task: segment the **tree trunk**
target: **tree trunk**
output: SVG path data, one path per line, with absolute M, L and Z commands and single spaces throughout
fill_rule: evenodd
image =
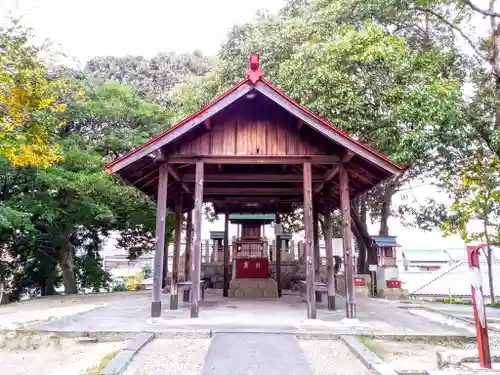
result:
M 353 229 L 353 232 L 358 232 L 358 235 L 355 234 L 356 239 L 356 243 L 359 255 L 357 261 L 357 271 L 360 275 L 368 272 L 367 262 L 367 258 L 368 248 L 363 237 L 360 232 L 356 225 L 352 225 Z M 367 219 L 367 210 L 366 201 L 362 198 L 360 198 L 357 203 L 357 209 L 355 212 L 359 213 L 359 222 L 361 226 L 367 227 L 366 223 Z
M 491 62 L 494 75 L 495 87 L 495 92 L 497 100 L 500 99 L 500 25 L 496 25 L 496 21 L 495 17 L 490 17 L 491 26 L 493 35 L 493 48 L 491 58 Z M 492 137 L 494 132 L 481 128 L 480 134 L 483 139 L 493 152 L 500 158 L 500 148 L 495 146 Z M 500 107 L 498 104 L 495 108 L 494 124 L 497 129 L 500 125 Z M 494 1 L 490 1 L 490 8 L 494 8 Z
M 366 249 L 366 259 L 362 269 L 358 268 L 358 272 L 363 273 L 367 273 L 368 269 L 367 264 L 377 263 L 376 254 L 372 246 L 372 240 L 368 232 L 365 218 L 365 222 L 354 209 L 351 209 L 352 229 L 357 241 L 360 243 L 360 246 L 364 246 Z
M 492 266 L 492 253 L 491 248 L 492 247 L 488 246 L 486 252 L 487 263 L 488 271 L 489 286 L 490 292 L 490 301 L 493 305 L 496 301 L 494 289 L 494 282 Z
M 387 198 L 389 199 L 385 198 L 384 200 L 381 204 L 381 212 L 379 235 L 382 236 L 388 236 L 389 232 L 388 221 L 390 214 L 391 197 Z
M 70 231 L 68 230 L 61 234 L 60 259 L 60 263 L 62 271 L 63 284 L 65 290 L 65 294 L 77 294 L 77 287 L 75 274 L 74 269 L 74 260 L 73 247 L 70 241 Z
M 487 258 L 488 277 L 490 293 L 490 303 L 496 303 L 494 288 L 494 282 L 492 268 L 492 252 L 491 247 L 489 244 L 485 250 L 486 260 Z M 483 227 L 484 235 L 487 245 L 490 241 L 489 238 L 488 223 L 488 219 L 487 212 L 483 213 L 484 217 L 483 222 Z

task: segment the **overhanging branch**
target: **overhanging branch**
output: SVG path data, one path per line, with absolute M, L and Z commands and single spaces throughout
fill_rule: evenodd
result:
M 500 13 L 495 12 L 492 10 L 488 10 L 479 8 L 479 7 L 468 0 L 462 0 L 463 2 L 473 10 L 480 13 L 485 16 L 494 17 L 500 17 Z
M 459 27 L 453 23 L 449 21 L 442 15 L 428 8 L 420 7 L 421 6 L 416 6 L 408 10 L 414 10 L 429 14 L 433 16 L 461 35 L 468 43 L 473 50 L 480 58 L 489 63 L 491 62 L 487 55 L 483 54 L 476 46 L 476 43 Z

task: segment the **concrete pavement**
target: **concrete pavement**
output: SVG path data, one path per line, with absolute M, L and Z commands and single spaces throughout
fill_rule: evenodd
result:
M 205 300 L 200 305 L 200 318 L 189 319 L 189 304 L 181 303 L 178 310 L 168 310 L 168 295 L 163 296 L 164 308 L 161 319 L 150 320 L 150 296 L 145 294 L 123 293 L 123 298 L 114 300 L 107 304 L 94 309 L 44 322 L 28 325 L 29 329 L 60 332 L 114 332 L 129 333 L 146 331 L 159 333 L 173 331 L 199 330 L 212 331 L 269 331 L 294 333 L 327 332 L 334 334 L 440 334 L 444 336 L 468 334 L 468 332 L 416 316 L 393 305 L 378 303 L 365 298 L 357 298 L 357 321 L 353 324 L 345 321 L 345 300 L 341 297 L 337 297 L 337 310 L 329 311 L 324 304 L 318 304 L 318 320 L 309 320 L 306 316 L 306 306 L 297 295 L 285 295 L 280 299 L 245 300 L 222 298 L 220 291 L 208 291 Z

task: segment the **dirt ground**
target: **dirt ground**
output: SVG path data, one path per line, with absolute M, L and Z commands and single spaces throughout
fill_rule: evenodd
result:
M 0 337 L 0 366 L 2 375 L 26 375 L 30 374 L 45 375 L 95 375 L 92 369 L 99 365 L 104 358 L 112 358 L 116 352 L 123 346 L 125 342 L 97 342 L 78 339 L 65 338 L 54 335 L 44 335 L 35 333 L 27 334 L 19 334 L 15 336 L 11 333 L 3 333 Z
M 462 342 L 450 342 L 438 343 L 418 341 L 399 341 L 387 340 L 363 337 L 358 338 L 367 348 L 373 352 L 389 365 L 397 371 L 406 370 L 438 370 L 437 359 L 437 351 L 445 350 L 455 348 L 463 348 L 466 344 Z
M 76 314 L 95 309 L 106 305 L 115 301 L 149 295 L 150 291 L 140 291 L 136 292 L 122 292 L 99 294 L 86 294 L 70 296 L 57 296 L 43 297 L 26 301 L 0 306 L 0 330 L 10 330 L 20 328 L 29 323 L 40 322 L 51 320 L 65 316 Z

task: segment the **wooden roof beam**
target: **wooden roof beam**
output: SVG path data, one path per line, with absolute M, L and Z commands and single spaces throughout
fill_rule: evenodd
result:
M 337 167 L 332 168 L 325 172 L 323 181 L 320 182 L 316 184 L 313 188 L 313 194 L 317 194 L 322 190 L 325 183 L 329 182 L 338 174 L 339 170 L 339 166 L 335 166 Z M 345 154 L 341 159 L 341 163 L 348 163 L 355 155 L 355 153 L 349 150 Z
M 283 174 L 254 173 L 249 174 L 241 173 L 237 174 L 227 173 L 216 173 L 212 174 L 205 174 L 204 179 L 204 183 L 213 182 L 291 182 L 302 183 L 303 178 L 301 175 L 293 173 Z M 189 182 L 195 182 L 195 174 L 186 174 L 182 176 L 182 181 Z M 312 178 L 315 181 L 323 181 L 323 174 L 314 174 Z
M 212 123 L 210 118 L 209 118 L 205 120 L 204 123 L 205 128 L 207 131 L 211 130 L 212 126 Z
M 167 163 L 167 169 L 169 173 L 173 176 L 176 181 L 181 182 L 182 187 L 185 192 L 189 194 L 192 194 L 191 189 L 182 181 L 182 177 L 176 168 L 171 165 Z
M 271 196 L 276 195 L 299 195 L 303 194 L 303 188 L 247 188 L 243 187 L 227 188 L 211 188 L 209 187 L 204 189 L 204 195 L 262 195 L 267 195 Z
M 232 156 L 222 155 L 202 155 L 198 156 L 173 156 L 166 161 L 170 164 L 177 164 L 192 163 L 196 161 L 201 161 L 206 164 L 237 164 L 260 165 L 268 164 L 270 165 L 293 164 L 302 164 L 305 162 L 310 162 L 313 164 L 335 164 L 339 162 L 340 158 L 334 155 L 328 155 L 324 156 L 320 155 L 316 156 L 291 155 L 287 156 L 257 155 L 236 155 Z

